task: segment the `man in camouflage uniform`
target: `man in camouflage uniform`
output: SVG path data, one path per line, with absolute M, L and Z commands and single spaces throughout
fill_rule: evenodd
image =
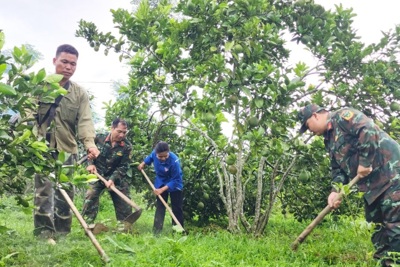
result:
M 132 147 L 129 141 L 125 138 L 128 131 L 126 121 L 117 118 L 113 121 L 110 133 L 104 134 L 98 134 L 95 139 L 95 143 L 99 147 L 100 153 L 97 159 L 89 163 L 87 170 L 92 173 L 97 172 L 107 180 L 107 183 L 105 184 L 99 180 L 91 184 L 89 189 L 86 194 L 82 214 L 89 223 L 93 222 L 97 215 L 99 207 L 99 199 L 105 188 L 109 188 L 113 185 L 129 198 L 129 185 L 126 179 L 126 174 L 129 167 L 130 155 Z M 132 213 L 132 208 L 119 196 L 114 192 L 109 190 L 114 206 L 117 220 L 123 222 L 125 231 L 130 231 L 132 224 L 127 219 Z
M 100 153 L 94 142 L 95 134 L 88 94 L 83 88 L 70 80 L 76 69 L 79 54 L 77 50 L 70 45 L 66 44 L 58 47 L 56 53 L 56 57 L 52 60 L 55 67 L 55 73 L 63 75 L 63 77 L 59 84 L 69 92 L 62 97 L 57 98 L 56 103 L 49 103 L 41 99 L 39 101 L 39 107 L 37 111 L 37 124 L 39 134 L 49 142 L 49 146 L 57 151 L 54 155 L 56 157 L 58 151 L 64 151 L 71 155 L 64 164 L 73 164 L 76 160 L 78 151 L 78 147 L 76 139 L 79 139 L 84 146 L 88 154 L 88 157 L 93 159 Z M 55 244 L 54 238 L 55 234 L 66 235 L 71 231 L 72 216 L 69 205 L 54 184 L 52 180 L 39 174 L 35 174 L 34 223 L 34 234 L 37 236 L 47 238 L 50 244 Z M 73 199 L 74 193 L 72 185 L 64 190 L 66 190 L 71 199 Z
M 382 262 L 382 266 L 391 266 L 392 261 L 388 252 L 400 252 L 400 145 L 383 131 L 369 118 L 359 111 L 349 108 L 344 108 L 334 112 L 330 112 L 312 103 L 299 112 L 298 117 L 302 124 L 300 133 L 304 133 L 308 129 L 316 135 L 323 135 L 326 148 L 331 160 L 332 182 L 346 184 L 358 174 L 361 178 L 357 185 L 360 191 L 364 192 L 365 216 L 367 221 L 375 223 L 376 227 L 371 239 L 376 250 L 374 257 Z M 340 205 L 340 201 L 333 202 L 338 192 L 334 188 L 328 198 L 328 203 L 332 208 L 336 208 Z M 396 257 L 400 258 L 400 254 Z

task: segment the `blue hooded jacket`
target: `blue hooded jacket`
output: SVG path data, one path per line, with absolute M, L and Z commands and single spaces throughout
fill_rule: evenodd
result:
M 172 152 L 169 152 L 169 156 L 163 163 L 158 159 L 154 150 L 153 150 L 151 154 L 144 159 L 144 163 L 147 165 L 151 165 L 153 162 L 155 172 L 156 174 L 156 178 L 154 184 L 155 188 L 160 188 L 166 185 L 169 187 L 168 192 L 171 192 L 183 189 L 183 180 L 182 171 L 180 165 L 180 161 L 177 155 Z

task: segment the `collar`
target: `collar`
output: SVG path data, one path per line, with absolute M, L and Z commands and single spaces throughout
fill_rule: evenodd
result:
M 327 126 L 326 130 L 323 135 L 325 140 L 328 139 L 329 135 L 329 133 L 330 133 L 332 129 L 333 131 L 332 118 L 332 114 L 333 116 L 332 112 L 329 112 L 327 120 Z
M 116 141 L 116 145 L 117 144 L 122 147 L 126 144 L 125 143 L 124 140 L 120 140 L 122 141 Z M 111 133 L 109 133 L 106 138 L 105 141 L 106 142 L 110 142 L 111 144 Z
M 331 121 L 329 120 L 328 119 L 327 125 L 327 129 L 324 133 L 324 135 L 323 135 L 325 140 L 328 140 L 329 138 L 329 136 L 332 130 L 333 130 L 333 126 Z

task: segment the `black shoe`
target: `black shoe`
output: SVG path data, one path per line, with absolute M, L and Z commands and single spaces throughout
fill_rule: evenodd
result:
M 400 261 L 397 260 L 396 262 L 390 259 L 384 259 L 382 260 L 381 261 L 381 266 L 385 267 L 398 266 L 399 263 L 400 265 Z

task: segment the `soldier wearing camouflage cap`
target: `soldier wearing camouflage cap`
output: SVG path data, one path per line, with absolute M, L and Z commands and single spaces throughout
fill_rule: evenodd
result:
M 358 174 L 361 178 L 357 185 L 360 191 L 364 192 L 365 216 L 367 221 L 375 223 L 376 227 L 371 239 L 376 251 L 373 257 L 381 261 L 382 266 L 391 266 L 393 256 L 389 256 L 389 252 L 400 252 L 400 145 L 376 125 L 372 120 L 358 110 L 346 108 L 331 112 L 314 104 L 309 104 L 298 113 L 298 118 L 302 124 L 300 133 L 304 133 L 307 129 L 317 135 L 323 135 L 326 149 L 330 156 L 331 162 L 332 182 L 346 184 Z M 338 208 L 341 202 L 332 203 L 338 193 L 334 188 L 328 198 L 328 204 L 333 208 Z

